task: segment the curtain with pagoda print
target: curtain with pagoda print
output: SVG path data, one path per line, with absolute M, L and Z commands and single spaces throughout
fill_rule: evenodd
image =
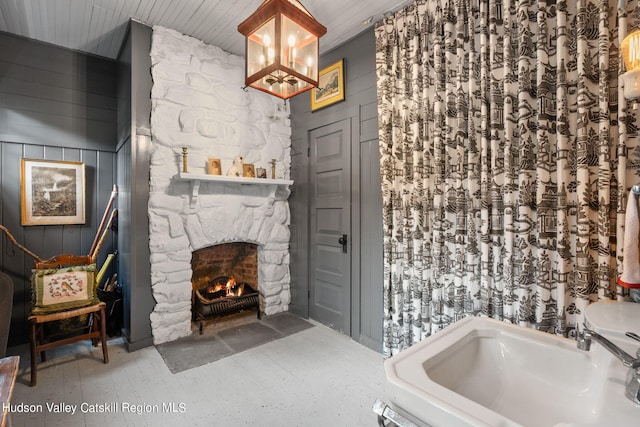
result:
M 637 27 L 636 2 L 587 0 L 567 1 L 499 0 L 418 0 L 378 23 L 375 29 L 384 234 L 384 355 L 392 355 L 463 317 L 483 315 L 557 334 L 573 337 L 588 303 L 604 299 L 624 299 L 629 293 L 615 283 L 621 271 L 624 213 L 630 187 L 639 180 L 638 116 L 617 86 L 621 68 L 618 47 L 623 35 Z

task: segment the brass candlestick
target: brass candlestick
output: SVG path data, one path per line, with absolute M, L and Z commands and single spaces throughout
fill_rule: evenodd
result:
M 271 178 L 274 179 L 276 178 L 276 168 L 275 170 L 276 163 L 276 159 L 272 159 L 270 163 L 271 165 Z
M 183 165 L 183 172 L 186 173 L 188 172 L 187 167 L 187 147 L 182 147 Z

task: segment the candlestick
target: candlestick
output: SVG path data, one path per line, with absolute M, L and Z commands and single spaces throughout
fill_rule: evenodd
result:
M 289 48 L 288 53 L 288 58 L 289 68 L 294 68 L 295 60 L 295 47 L 294 47 L 296 42 L 295 37 L 291 35 L 288 39 L 288 44 Z
M 270 36 L 266 33 L 263 37 L 263 54 L 265 59 L 265 63 L 269 63 L 269 52 L 270 40 Z
M 183 172 L 186 173 L 188 172 L 187 167 L 187 147 L 182 147 L 183 165 Z
M 276 159 L 272 159 L 270 163 L 271 165 L 271 178 L 274 179 L 276 178 L 276 168 L 275 170 L 276 163 Z

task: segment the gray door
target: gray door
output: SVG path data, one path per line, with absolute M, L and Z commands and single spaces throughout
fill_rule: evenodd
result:
M 309 314 L 311 318 L 331 327 L 348 335 L 351 333 L 351 285 L 350 192 L 350 151 L 351 141 L 350 118 L 312 130 L 309 137 L 310 149 L 310 265 Z

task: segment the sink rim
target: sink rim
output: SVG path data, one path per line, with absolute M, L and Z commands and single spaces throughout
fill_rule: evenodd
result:
M 402 399 L 414 399 L 416 403 L 427 402 L 430 406 L 443 412 L 440 416 L 448 415 L 460 423 L 455 425 L 493 426 L 517 426 L 522 424 L 442 385 L 432 379 L 424 368 L 419 372 L 415 369 L 416 365 L 422 367 L 432 358 L 436 357 L 469 334 L 486 329 L 497 330 L 496 334 L 502 333 L 520 338 L 532 338 L 539 344 L 570 351 L 587 359 L 587 363 L 594 364 L 598 374 L 602 375 L 604 384 L 597 391 L 605 397 L 599 397 L 599 406 L 592 409 L 594 420 L 606 411 L 602 407 L 609 401 L 604 394 L 609 390 L 616 390 L 610 383 L 613 377 L 624 375 L 624 367 L 620 370 L 607 352 L 594 349 L 589 352 L 578 351 L 574 340 L 525 327 L 486 317 L 467 317 L 453 324 L 385 361 L 384 365 L 387 382 L 391 387 L 387 387 L 393 403 L 408 412 L 402 405 Z M 448 418 L 445 425 L 454 425 Z M 415 417 L 424 418 L 416 412 Z
M 418 372 L 413 371 L 413 367 L 418 366 L 422 367 L 431 357 L 436 357 L 475 330 L 480 328 L 495 327 L 501 328 L 503 322 L 494 319 L 482 317 L 467 317 L 432 335 L 422 342 L 415 344 L 384 362 L 385 374 L 388 382 L 411 393 L 444 412 L 452 414 L 471 425 L 485 426 L 512 425 L 519 425 L 506 417 L 432 380 L 423 368 Z M 418 380 L 418 384 L 408 379 Z

